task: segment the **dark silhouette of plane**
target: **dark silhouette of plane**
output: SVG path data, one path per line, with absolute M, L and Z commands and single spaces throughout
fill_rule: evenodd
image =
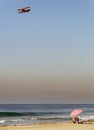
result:
M 22 8 L 20 8 L 18 9 L 18 13 L 25 13 L 31 11 L 30 6 Z

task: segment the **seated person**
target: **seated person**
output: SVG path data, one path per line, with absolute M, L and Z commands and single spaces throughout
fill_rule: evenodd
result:
M 79 124 L 79 118 L 78 117 L 74 117 L 72 120 L 72 121 L 75 125 L 76 123 Z

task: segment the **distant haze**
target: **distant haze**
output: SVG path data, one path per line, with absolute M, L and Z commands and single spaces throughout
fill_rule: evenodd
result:
M 39 77 L 35 79 L 34 78 L 28 79 L 27 80 L 25 76 L 25 80 L 24 78 L 20 79 L 16 78 L 16 80 L 14 79 L 8 79 L 0 81 L 1 83 L 0 100 L 2 104 L 2 100 L 5 104 L 8 100 L 8 102 L 13 103 L 15 100 L 15 103 L 75 103 L 77 100 L 77 103 L 84 103 L 90 102 L 88 103 L 93 103 L 90 101 L 93 101 L 93 94 L 94 88 L 93 83 L 94 85 L 94 80 L 90 77 L 66 77 L 69 79 L 65 79 L 63 76 L 62 79 L 59 79 L 59 77 L 53 77 L 55 78 L 47 77 L 43 77 L 39 78 Z M 88 101 L 86 102 L 86 99 Z

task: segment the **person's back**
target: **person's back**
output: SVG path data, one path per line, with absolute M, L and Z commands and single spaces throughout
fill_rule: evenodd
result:
M 72 121 L 75 125 L 76 123 L 79 124 L 79 118 L 78 117 L 74 117 Z

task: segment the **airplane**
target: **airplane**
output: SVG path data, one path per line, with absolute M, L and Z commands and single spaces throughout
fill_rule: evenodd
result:
M 30 11 L 30 9 L 31 11 L 30 6 L 26 6 L 28 7 L 20 8 L 18 9 L 18 13 L 25 13 Z

